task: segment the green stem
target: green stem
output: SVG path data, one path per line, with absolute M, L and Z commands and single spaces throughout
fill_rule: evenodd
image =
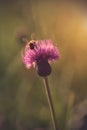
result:
M 44 81 L 46 94 L 47 96 L 48 102 L 50 109 L 51 116 L 53 124 L 54 130 L 59 130 L 57 127 L 57 125 L 55 113 L 52 100 L 50 91 L 47 77 L 44 77 Z

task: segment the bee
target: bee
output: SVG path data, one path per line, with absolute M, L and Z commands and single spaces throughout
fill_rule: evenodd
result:
M 31 40 L 29 41 L 28 42 L 27 35 L 23 33 L 20 33 L 18 36 L 18 37 L 20 41 L 20 42 L 25 44 L 32 50 L 34 50 L 35 44 L 35 40 L 32 39 L 34 39 L 34 35 L 36 34 L 32 33 L 31 36 Z
M 28 43 L 30 49 L 33 50 L 35 46 L 35 40 L 30 40 Z
M 28 43 L 28 40 L 27 43 L 30 49 L 33 50 L 34 50 L 35 44 L 35 40 L 33 40 L 35 36 L 35 33 L 32 33 L 31 35 L 31 39 Z

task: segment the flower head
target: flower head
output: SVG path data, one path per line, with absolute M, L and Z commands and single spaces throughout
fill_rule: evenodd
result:
M 23 63 L 27 66 L 25 67 L 30 68 L 32 66 L 36 65 L 38 69 L 38 73 L 40 70 L 40 73 L 43 73 L 41 72 L 42 70 L 45 74 L 45 71 L 47 72 L 48 68 L 50 72 L 49 71 L 47 75 L 50 75 L 48 74 L 52 71 L 51 70 L 49 63 L 51 61 L 57 60 L 59 57 L 59 52 L 57 48 L 57 47 L 54 46 L 52 41 L 50 40 L 38 40 L 36 41 L 35 41 L 34 45 L 34 49 L 30 49 L 28 44 L 26 45 L 25 50 L 23 57 Z M 41 75 L 39 76 L 44 76 L 42 75 L 47 76 L 44 74 L 39 74 Z

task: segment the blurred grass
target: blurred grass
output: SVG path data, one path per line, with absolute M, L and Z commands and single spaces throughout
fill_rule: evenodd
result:
M 67 116 L 67 108 L 71 112 L 70 106 L 72 106 L 82 101 L 87 98 L 87 93 L 86 95 L 87 87 L 87 79 L 86 81 L 87 73 L 87 44 L 87 40 L 86 35 L 87 31 L 84 27 L 84 18 L 85 16 L 83 11 L 79 5 L 78 7 L 75 3 L 61 2 L 50 0 L 44 1 L 36 0 L 38 1 L 31 0 L 33 1 L 21 0 L 15 1 L 5 0 L 0 2 L 0 61 L 1 59 L 0 68 L 0 114 L 3 120 L 11 122 L 12 120 L 17 127 L 21 124 L 30 128 L 39 127 L 48 127 L 52 128 L 49 110 L 48 104 L 47 102 L 43 84 L 42 79 L 38 77 L 36 73 L 33 69 L 27 70 L 22 63 L 21 56 L 21 52 L 24 48 L 24 45 L 18 43 L 17 38 L 17 34 L 22 31 L 29 35 L 28 36 L 30 41 L 30 36 L 34 31 L 36 39 L 40 39 L 51 38 L 54 42 L 59 48 L 61 56 L 60 60 L 52 64 L 52 68 L 53 70 L 51 76 L 49 77 L 50 87 L 53 99 L 55 109 L 57 118 L 59 120 L 59 124 L 62 130 L 64 130 L 66 126 Z M 75 96 L 75 101 L 73 100 Z M 72 97 L 73 94 L 73 99 Z

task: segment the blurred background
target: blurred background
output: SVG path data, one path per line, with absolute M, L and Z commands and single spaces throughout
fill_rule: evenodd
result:
M 78 105 L 78 104 L 87 100 L 87 8 L 87 1 L 85 0 L 53 0 L 19 0 L 0 0 L 0 130 L 30 130 L 34 129 L 41 130 L 38 128 L 49 129 L 53 129 L 47 100 L 43 83 L 43 79 L 38 76 L 34 69 L 28 70 L 25 67 L 22 62 L 21 53 L 24 49 L 25 44 L 24 44 L 18 39 L 18 35 L 22 33 L 27 36 L 28 40 L 32 39 L 31 38 L 31 34 L 34 33 L 35 35 L 35 39 L 52 39 L 55 45 L 59 48 L 61 56 L 59 61 L 51 64 L 52 68 L 52 73 L 49 77 L 49 81 L 51 93 L 53 100 L 55 110 L 60 130 L 69 130 L 68 122 L 72 119 L 72 111 L 74 107 Z M 70 126 L 72 128 L 72 122 Z M 85 111 L 87 112 L 87 108 Z

